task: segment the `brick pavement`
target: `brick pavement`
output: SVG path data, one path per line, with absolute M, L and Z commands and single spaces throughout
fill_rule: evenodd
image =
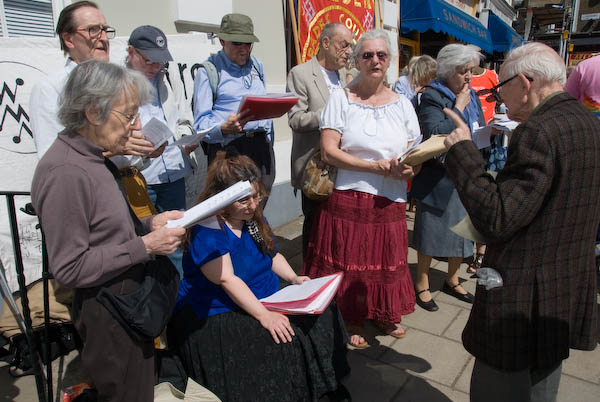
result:
M 439 291 L 433 291 L 433 296 L 440 309 L 432 314 L 416 306 L 414 313 L 404 318 L 403 324 L 407 330 L 406 338 L 399 340 L 382 334 L 372 325 L 367 325 L 367 339 L 371 346 L 363 350 L 350 350 L 349 355 L 352 373 L 344 382 L 352 394 L 354 402 L 389 402 L 412 401 L 443 402 L 448 401 L 460 402 L 468 401 L 469 382 L 474 360 L 464 349 L 460 340 L 461 332 L 468 317 L 470 306 Z M 591 352 L 571 350 L 571 357 L 565 361 L 557 402 L 598 402 L 600 398 L 600 347 Z M 8 374 L 6 366 L 0 364 L 0 401 L 28 402 L 37 400 L 34 378 L 30 376 L 13 380 Z M 300 235 L 301 231 L 302 217 L 275 230 L 281 253 L 287 257 L 294 269 L 299 269 L 302 263 Z M 82 375 L 79 369 L 79 358 L 74 351 L 70 356 L 55 360 L 53 364 L 55 390 L 81 381 Z M 434 259 L 430 273 L 431 289 L 440 289 L 447 271 L 447 263 Z M 460 269 L 460 277 L 464 287 L 473 293 L 475 284 L 465 272 L 466 263 Z M 416 251 L 409 249 L 409 263 L 412 275 L 416 273 Z M 412 229 L 413 215 L 408 213 L 409 233 Z

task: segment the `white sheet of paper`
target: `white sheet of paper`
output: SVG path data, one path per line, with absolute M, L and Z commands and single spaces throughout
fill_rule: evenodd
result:
M 327 301 L 332 299 L 333 294 L 337 291 L 339 282 L 342 280 L 342 276 L 340 275 L 333 280 L 329 287 L 322 292 L 311 302 L 305 307 L 301 308 L 285 308 L 285 312 L 296 313 L 303 313 L 314 314 L 315 311 L 319 311 L 324 309 L 327 305 L 326 306 Z
M 478 149 L 482 149 L 487 147 L 491 145 L 492 126 L 484 126 L 475 131 L 472 132 L 472 139 L 475 144 L 478 148 Z
M 328 282 L 337 274 L 332 274 L 332 275 L 316 278 L 299 285 L 290 285 L 280 290 L 272 295 L 259 300 L 262 302 L 275 303 L 307 299 Z
M 143 126 L 141 131 L 145 138 L 153 144 L 155 149 L 159 148 L 163 143 L 169 140 L 173 135 L 168 126 L 161 121 L 154 117 Z
M 421 143 L 422 141 L 423 136 L 422 135 L 418 135 L 420 136 L 412 142 L 405 152 L 401 155 L 399 157 L 400 160 L 406 155 L 413 149 Z
M 196 223 L 216 213 L 223 208 L 238 200 L 250 195 L 252 187 L 250 181 L 241 181 L 189 209 L 184 212 L 184 217 L 176 220 L 169 220 L 165 226 L 169 228 L 181 227 L 188 228 L 192 226 Z
M 199 131 L 193 135 L 188 135 L 182 136 L 179 140 L 175 141 L 172 145 L 180 146 L 184 146 L 199 145 L 206 134 L 214 128 L 214 126 L 207 129 Z

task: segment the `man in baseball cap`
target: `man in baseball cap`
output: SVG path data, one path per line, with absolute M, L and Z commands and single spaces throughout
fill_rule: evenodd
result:
M 129 38 L 128 55 L 128 63 L 136 70 L 144 74 L 147 78 L 151 79 L 163 68 L 166 63 L 173 60 L 167 46 L 167 39 L 163 32 L 158 28 L 148 25 L 137 27 L 132 33 Z
M 197 146 L 181 147 L 172 143 L 184 135 L 194 135 L 193 118 L 190 106 L 184 95 L 183 85 L 176 63 L 169 63 L 173 58 L 167 47 L 167 38 L 159 28 L 146 25 L 133 29 L 128 42 L 126 65 L 146 76 L 155 89 L 152 99 L 146 104 L 139 107 L 139 115 L 142 125 L 142 132 L 149 121 L 155 119 L 163 123 L 165 134 L 169 136 L 164 151 L 160 153 L 164 145 L 139 164 L 142 168 L 141 172 L 147 183 L 147 192 L 157 211 L 182 210 L 186 209 L 185 186 L 185 177 L 192 172 L 191 162 L 188 156 Z M 181 260 L 182 254 L 178 251 L 169 257 L 181 274 Z
M 223 49 L 206 60 L 197 71 L 194 82 L 194 126 L 196 130 L 210 130 L 203 139 L 206 143 L 206 151 L 209 165 L 218 150 L 228 146 L 234 147 L 239 153 L 250 157 L 262 172 L 262 180 L 269 191 L 275 178 L 275 169 L 273 151 L 273 127 L 272 120 L 258 120 L 250 121 L 251 117 L 244 112 L 238 113 L 239 103 L 244 95 L 266 95 L 263 64 L 255 57 L 251 55 L 253 44 L 260 41 L 254 34 L 253 22 L 247 15 L 233 13 L 223 16 L 218 35 Z

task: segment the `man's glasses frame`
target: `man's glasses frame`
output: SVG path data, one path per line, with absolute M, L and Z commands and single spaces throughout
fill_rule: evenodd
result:
M 76 28 L 75 31 L 86 31 L 91 39 L 95 39 L 101 36 L 102 31 L 104 31 L 106 35 L 107 39 L 112 39 L 116 36 L 116 32 L 115 28 L 108 26 L 100 24 L 92 25 L 83 28 Z
M 499 103 L 503 102 L 498 91 L 498 89 L 509 82 L 517 77 L 522 74 L 529 81 L 533 83 L 534 79 L 522 73 L 518 73 L 494 86 L 494 87 L 487 89 L 483 89 L 476 92 L 476 96 L 480 96 L 489 94 L 485 101 L 491 102 L 495 101 Z
M 249 46 L 251 47 L 253 43 L 251 42 L 231 42 L 232 45 L 237 46 Z
M 168 64 L 168 61 L 167 63 L 155 62 L 148 59 L 147 59 L 141 51 L 135 48 L 134 47 L 134 51 L 138 54 L 145 64 L 145 65 L 149 66 L 157 64 L 161 64 L 161 68 L 166 68 Z

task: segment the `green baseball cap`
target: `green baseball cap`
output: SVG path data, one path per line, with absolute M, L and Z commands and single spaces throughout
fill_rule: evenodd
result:
M 241 14 L 236 14 L 234 13 L 223 16 L 221 23 L 219 32 L 217 36 L 223 40 L 233 42 L 243 42 L 248 43 L 255 42 L 259 42 L 259 40 L 254 34 L 253 22 L 248 16 Z

